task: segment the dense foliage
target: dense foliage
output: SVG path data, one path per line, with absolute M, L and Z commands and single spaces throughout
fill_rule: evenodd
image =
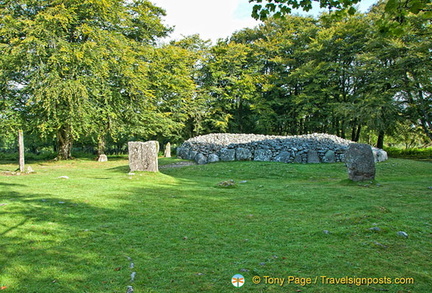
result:
M 113 0 L 99 1 L 49 1 L 0 1 L 0 147 L 9 148 L 14 145 L 17 130 L 23 129 L 26 134 L 27 147 L 34 151 L 55 147 L 59 158 L 70 159 L 72 146 L 90 146 L 100 153 L 115 149 L 120 151 L 128 140 L 135 139 L 177 142 L 195 135 L 213 132 L 236 132 L 286 135 L 325 132 L 358 141 L 364 141 L 382 147 L 385 141 L 392 144 L 403 144 L 408 147 L 430 144 L 432 137 L 432 62 L 431 21 L 427 16 L 429 4 L 414 12 L 405 12 L 403 25 L 388 21 L 383 16 L 389 5 L 378 4 L 365 14 L 341 12 L 336 15 L 323 14 L 318 18 L 295 16 L 270 18 L 254 29 L 244 29 L 213 45 L 194 35 L 166 45 L 158 41 L 169 34 L 170 29 L 162 24 L 163 10 L 144 0 L 126 1 Z

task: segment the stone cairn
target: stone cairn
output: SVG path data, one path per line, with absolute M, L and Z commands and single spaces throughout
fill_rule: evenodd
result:
M 258 161 L 271 161 L 289 163 L 324 163 L 345 162 L 345 154 L 349 145 L 354 142 L 332 135 L 315 133 L 306 135 L 294 136 L 275 136 L 248 134 L 211 134 L 194 137 L 184 142 L 181 146 L 177 148 L 177 156 L 186 159 L 193 160 L 199 164 L 203 164 L 221 161 L 245 161 L 249 160 Z M 374 157 L 376 162 L 387 160 L 387 155 L 385 151 L 379 149 L 373 148 Z
M 141 171 L 158 172 L 158 161 L 159 143 L 156 141 L 150 141 L 146 142 L 128 142 L 129 163 L 130 171 L 132 172 L 137 171 Z

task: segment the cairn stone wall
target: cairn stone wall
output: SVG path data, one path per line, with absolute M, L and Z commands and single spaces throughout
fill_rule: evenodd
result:
M 219 133 L 199 136 L 190 139 L 184 142 L 181 146 L 177 148 L 177 156 L 182 158 L 196 161 L 199 164 L 203 164 L 221 161 L 245 161 L 249 160 L 260 161 L 271 161 L 289 163 L 323 163 L 345 162 L 345 154 L 349 145 L 354 142 L 332 135 L 324 134 L 314 134 L 295 136 L 275 136 L 248 134 L 233 134 Z M 374 148 L 375 161 L 382 161 L 387 159 L 387 154 L 382 150 Z

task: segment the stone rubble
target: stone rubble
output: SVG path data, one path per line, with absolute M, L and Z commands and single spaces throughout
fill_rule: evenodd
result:
M 333 135 L 316 133 L 312 134 L 291 136 L 277 136 L 250 134 L 240 134 L 217 133 L 194 137 L 184 142 L 181 146 L 177 148 L 177 156 L 186 159 L 193 160 L 199 164 L 204 164 L 222 161 L 271 161 L 289 163 L 326 163 L 345 162 L 345 154 L 349 145 L 354 142 Z M 376 162 L 387 160 L 387 153 L 380 149 L 372 148 Z

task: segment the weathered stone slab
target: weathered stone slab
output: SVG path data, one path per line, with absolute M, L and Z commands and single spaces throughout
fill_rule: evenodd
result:
M 208 162 L 207 158 L 204 154 L 200 153 L 198 153 L 194 159 L 197 163 L 197 164 L 202 165 L 207 163 Z
M 98 161 L 99 162 L 107 162 L 108 160 L 107 156 L 105 154 L 101 154 L 100 156 L 99 154 Z
M 221 148 L 219 156 L 221 161 L 234 161 L 235 159 L 235 149 L 233 149 Z
M 372 149 L 374 157 L 375 163 L 384 161 L 388 160 L 388 156 L 387 152 L 382 149 L 377 148 L 373 147 Z
M 320 160 L 318 154 L 316 150 L 309 150 L 308 153 L 307 163 L 320 163 Z
M 164 157 L 167 158 L 171 158 L 171 145 L 169 141 L 165 146 L 164 153 Z
M 349 145 L 348 149 L 345 155 L 345 160 L 348 170 L 349 179 L 354 181 L 373 180 L 375 179 L 375 171 L 376 173 L 375 165 L 374 156 L 370 145 L 354 143 Z
M 218 155 L 217 155 L 213 153 L 209 155 L 208 158 L 208 163 L 212 163 L 217 162 L 220 160 Z
M 291 155 L 290 153 L 286 151 L 283 151 L 279 153 L 274 159 L 274 161 L 279 162 L 287 163 L 290 162 Z
M 255 152 L 254 156 L 254 160 L 257 161 L 270 161 L 272 156 L 272 151 L 267 149 L 257 149 Z
M 141 171 L 158 172 L 158 157 L 159 143 L 156 141 L 150 141 L 146 142 L 128 142 L 129 162 L 130 172 Z
M 294 159 L 293 163 L 299 163 L 297 164 L 303 163 L 303 159 L 301 154 L 297 154 Z
M 252 156 L 252 154 L 250 150 L 245 148 L 237 148 L 236 151 L 236 160 L 241 161 L 251 160 Z
M 336 158 L 335 153 L 333 150 L 328 150 L 325 154 L 323 158 L 323 162 L 328 163 L 334 163 L 336 162 Z

